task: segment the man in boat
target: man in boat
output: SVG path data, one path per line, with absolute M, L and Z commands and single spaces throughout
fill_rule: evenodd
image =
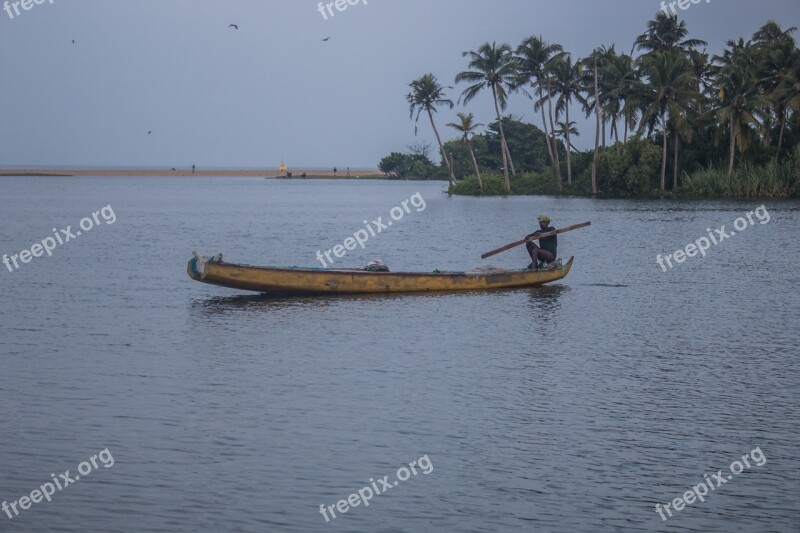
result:
M 525 237 L 530 240 L 525 244 L 532 261 L 528 268 L 532 269 L 537 267 L 540 261 L 543 264 L 555 262 L 557 255 L 557 235 L 538 239 L 538 235 L 545 232 L 555 231 L 555 228 L 550 226 L 551 219 L 545 215 L 539 215 L 538 218 L 540 229 Z M 539 240 L 538 246 L 532 241 Z

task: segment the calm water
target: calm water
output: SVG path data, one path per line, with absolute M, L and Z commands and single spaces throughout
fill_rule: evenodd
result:
M 15 271 L 0 270 L 0 500 L 15 501 L 69 468 L 74 477 L 80 463 L 107 447 L 114 460 L 12 519 L 0 513 L 1 531 L 716 531 L 797 531 L 800 488 L 800 377 L 798 365 L 800 203 L 767 202 L 770 223 L 755 225 L 665 273 L 654 258 L 678 249 L 761 205 L 753 202 L 648 202 L 537 198 L 489 199 L 447 198 L 440 183 L 308 182 L 237 179 L 0 178 L 0 253 L 15 254 L 33 244 L 111 204 L 115 217 Z M 541 289 L 459 294 L 265 299 L 193 282 L 184 273 L 192 250 L 253 264 L 319 266 L 314 253 L 333 246 L 418 191 L 427 204 L 337 263 L 349 267 L 380 257 L 394 270 L 470 269 L 485 264 L 478 255 L 534 230 L 537 213 L 549 213 L 558 227 L 591 219 L 592 227 L 560 237 L 560 256 L 577 256 L 573 272 L 559 284 Z M 752 467 L 663 523 L 653 506 L 669 502 L 758 446 L 768 462 Z M 425 454 L 433 467 L 327 523 L 318 507 L 332 505 Z M 515 269 L 528 263 L 519 248 L 488 261 Z

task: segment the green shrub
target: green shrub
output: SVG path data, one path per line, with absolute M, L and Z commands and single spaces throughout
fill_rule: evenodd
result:
M 654 179 L 659 179 L 661 170 L 662 152 L 658 147 L 649 141 L 639 138 L 632 138 L 618 153 L 616 149 L 608 149 L 599 156 L 597 178 L 599 191 L 604 195 L 613 196 L 644 196 L 650 193 Z
M 540 173 L 531 172 L 527 173 L 519 174 L 511 179 L 511 184 L 512 194 L 519 195 L 554 195 L 558 194 L 558 189 L 556 180 L 552 172 Z
M 737 168 L 729 180 L 726 170 L 715 168 L 710 168 L 685 175 L 681 192 L 690 195 L 708 197 L 731 197 L 746 198 L 769 197 L 783 197 L 796 196 L 800 190 L 800 148 L 799 146 L 785 162 L 773 160 L 762 166 L 757 166 L 747 163 Z
M 476 176 L 470 176 L 449 187 L 448 193 L 452 195 L 479 196 L 502 196 L 506 195 L 504 179 L 501 174 L 487 173 L 482 173 L 483 190 L 480 190 Z
M 555 178 L 549 173 L 542 174 L 531 172 L 511 176 L 511 195 L 554 195 L 558 193 Z M 498 173 L 482 174 L 483 190 L 479 188 L 477 180 L 473 175 L 449 187 L 449 194 L 479 196 L 507 196 L 503 175 Z

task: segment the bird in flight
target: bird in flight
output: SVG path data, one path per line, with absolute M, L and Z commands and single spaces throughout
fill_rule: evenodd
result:
M 233 28 L 237 30 L 239 29 L 238 25 L 234 24 L 231 24 L 227 27 L 232 28 Z
M 329 37 L 324 38 L 323 37 L 322 42 L 326 42 L 330 40 L 331 39 L 330 35 Z
M 150 131 L 148 131 L 148 135 L 149 135 L 153 132 Z
M 70 41 L 73 43 L 71 44 L 75 44 L 76 41 L 74 40 Z

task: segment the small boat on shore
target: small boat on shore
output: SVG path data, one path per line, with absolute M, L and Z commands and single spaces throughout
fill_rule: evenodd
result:
M 411 292 L 456 291 L 535 287 L 562 279 L 570 272 L 574 257 L 562 265 L 560 260 L 544 270 L 505 270 L 493 268 L 469 272 L 444 272 L 436 271 L 429 273 L 393 272 L 378 272 L 354 269 L 289 268 L 261 267 L 223 262 L 221 254 L 210 258 L 199 256 L 195 253 L 187 266 L 187 273 L 193 280 L 229 288 L 279 295 L 361 294 Z

